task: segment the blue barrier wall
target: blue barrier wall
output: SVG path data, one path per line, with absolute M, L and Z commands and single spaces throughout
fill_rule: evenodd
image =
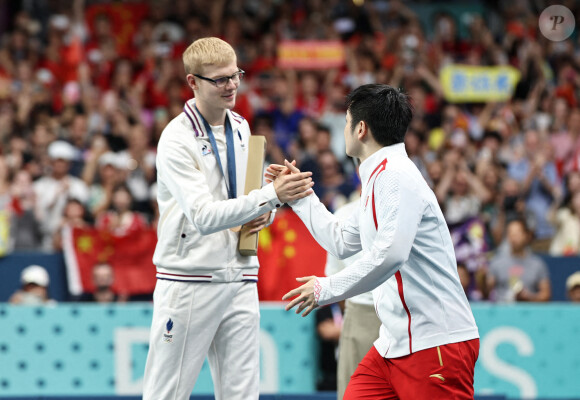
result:
M 66 280 L 66 273 L 63 256 L 59 253 L 30 253 L 26 252 L 19 253 L 17 252 L 0 259 L 0 302 L 6 302 L 11 294 L 18 289 L 21 270 L 31 264 L 39 264 L 45 267 L 49 272 L 51 279 L 51 284 L 49 290 L 51 297 L 58 301 L 65 301 L 69 299 Z M 580 257 L 558 257 L 542 256 L 548 265 L 550 272 L 550 277 L 552 284 L 552 301 L 567 301 L 565 286 L 565 282 L 568 276 L 577 271 L 580 271 Z
M 580 398 L 580 305 L 573 304 L 513 305 L 496 306 L 495 305 L 472 305 L 481 337 L 479 358 L 476 367 L 475 390 L 481 394 L 503 394 L 511 398 Z
M 553 257 L 545 255 L 541 256 L 548 265 L 552 287 L 552 301 L 568 301 L 566 294 L 566 286 L 565 288 L 566 279 L 573 273 L 580 270 L 580 257 Z
M 96 304 L 69 304 L 50 307 L 36 307 L 0 305 L 0 397 L 7 395 L 132 395 L 141 393 L 142 378 L 148 347 L 148 336 L 152 313 L 151 305 L 147 303 L 104 306 Z M 261 392 L 266 393 L 313 393 L 317 367 L 313 353 L 315 349 L 313 318 L 300 318 L 284 311 L 282 307 L 263 304 L 261 308 Z M 213 393 L 213 388 L 207 362 L 201 372 L 194 393 Z
M 148 333 L 152 309 L 149 303 L 112 305 L 80 304 L 69 303 L 50 307 L 35 307 L 0 305 L 0 397 L 15 396 L 81 396 L 138 395 L 141 391 L 143 369 L 147 352 Z M 580 398 L 580 307 L 569 304 L 524 305 L 502 306 L 475 304 L 473 309 L 481 334 L 480 356 L 476 368 L 475 387 L 477 395 L 557 399 Z M 261 308 L 261 391 L 265 394 L 313 394 L 317 368 L 316 363 L 313 317 L 303 318 L 284 311 L 281 303 L 262 303 Z M 205 365 L 193 393 L 206 394 L 213 392 L 209 368 Z

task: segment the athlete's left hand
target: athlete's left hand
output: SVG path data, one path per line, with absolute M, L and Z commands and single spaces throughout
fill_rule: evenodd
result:
M 247 227 L 250 229 L 248 233 L 254 233 L 258 232 L 267 226 L 270 220 L 270 217 L 271 211 L 268 212 L 258 217 L 251 221 L 250 221 L 243 225 Z
M 299 282 L 306 282 L 304 285 L 292 290 L 283 296 L 282 300 L 286 300 L 296 296 L 291 302 L 286 305 L 285 309 L 287 311 L 293 308 L 294 306 L 299 305 L 295 312 L 298 314 L 304 310 L 303 317 L 307 316 L 311 311 L 318 307 L 314 294 L 314 290 L 317 277 L 315 276 L 310 276 L 308 277 L 300 277 L 295 279 Z

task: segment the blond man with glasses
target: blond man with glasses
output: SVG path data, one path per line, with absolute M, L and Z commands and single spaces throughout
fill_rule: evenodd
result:
M 230 45 L 218 38 L 204 38 L 195 41 L 184 51 L 183 58 L 187 82 L 196 97 L 185 103 L 183 112 L 168 124 L 160 138 L 156 162 L 159 206 L 158 241 L 153 260 L 157 268 L 157 283 L 154 294 L 154 307 L 149 349 L 144 378 L 144 400 L 172 400 L 189 399 L 204 361 L 208 357 L 217 400 L 257 400 L 259 395 L 259 305 L 256 285 L 259 265 L 256 256 L 242 256 L 237 250 L 240 225 L 250 226 L 250 232 L 257 232 L 271 222 L 274 210 L 283 203 L 311 195 L 312 182 L 309 173 L 290 175 L 243 196 L 248 155 L 249 126 L 244 118 L 231 110 L 235 105 L 237 90 L 244 73 L 237 65 L 236 53 Z

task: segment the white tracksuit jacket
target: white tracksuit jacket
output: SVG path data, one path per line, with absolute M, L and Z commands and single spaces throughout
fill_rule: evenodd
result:
M 318 278 L 315 287 L 315 296 L 319 305 L 325 305 L 372 290 L 376 310 L 382 324 L 375 347 L 383 357 L 394 358 L 441 345 L 479 338 L 474 318 L 458 277 L 455 255 L 449 231 L 435 196 L 416 167 L 408 157 L 403 143 L 382 148 L 359 165 L 362 186 L 360 210 L 342 223 L 326 210 L 315 195 L 293 202 L 292 207 L 319 243 L 329 252 L 339 258 L 348 257 L 362 248 L 362 258 L 333 276 Z
M 250 131 L 247 121 L 237 114 L 228 110 L 227 114 L 233 130 L 235 150 L 237 191 L 237 199 L 228 200 L 226 181 L 218 165 L 201 117 L 194 106 L 195 98 L 185 104 L 184 111 L 170 122 L 162 133 L 158 146 L 157 162 L 158 202 L 160 215 L 158 226 L 158 243 L 152 260 L 157 267 L 157 278 L 171 280 L 225 282 L 250 280 L 257 281 L 258 259 L 254 256 L 249 257 L 241 256 L 238 251 L 239 232 L 234 232 L 228 228 L 236 227 L 280 206 L 278 199 L 272 184 L 267 185 L 244 196 L 244 191 Z M 225 133 L 214 133 L 224 171 L 227 177 L 227 161 Z

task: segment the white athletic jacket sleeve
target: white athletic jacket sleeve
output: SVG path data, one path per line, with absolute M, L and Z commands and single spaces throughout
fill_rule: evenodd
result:
M 334 275 L 341 271 L 361 258 L 362 251 L 344 259 L 340 260 L 331 254 L 327 255 L 325 270 L 325 275 L 328 276 Z M 334 212 L 335 216 L 342 220 L 347 219 L 353 214 L 358 214 L 358 210 L 360 206 L 360 198 L 341 207 Z M 348 299 L 349 302 L 368 306 L 373 306 L 374 302 L 373 301 L 372 292 L 366 292 Z
M 339 259 L 343 259 L 352 255 L 361 250 L 361 246 L 358 225 L 358 218 L 355 214 L 346 220 L 342 221 L 326 209 L 315 194 L 313 194 L 303 199 L 289 203 L 296 214 L 300 217 L 319 244 L 328 252 Z
M 341 271 L 353 262 L 359 257 L 360 252 L 352 256 L 346 258 L 340 259 L 329 253 L 327 259 L 325 267 L 325 275 L 330 276 L 335 274 Z M 348 203 L 336 210 L 333 215 L 341 221 L 345 221 L 349 219 L 353 214 L 357 214 L 359 206 L 360 200 L 361 199 Z

